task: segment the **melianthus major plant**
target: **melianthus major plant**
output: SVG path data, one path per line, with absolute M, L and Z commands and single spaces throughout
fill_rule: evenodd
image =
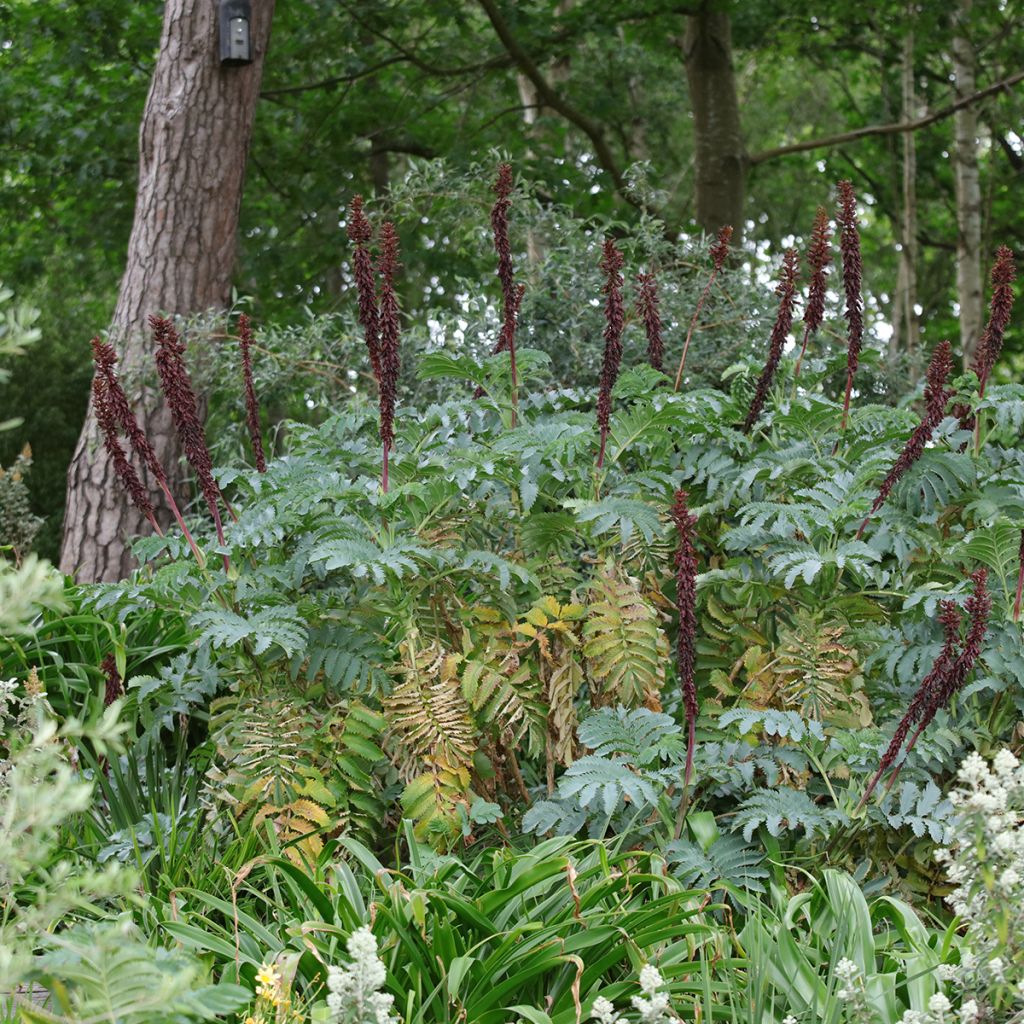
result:
M 804 353 L 800 381 L 783 353 L 794 311 L 795 257 L 789 259 L 766 369 L 755 384 L 752 365 L 734 367 L 724 387 L 674 392 L 659 370 L 623 354 L 623 259 L 613 243 L 604 246 L 606 355 L 595 419 L 595 395 L 551 380 L 547 355 L 513 342 L 522 297 L 507 252 L 510 191 L 504 174 L 494 220 L 508 344 L 484 359 L 438 351 L 419 359 L 419 378 L 446 381 L 450 397 L 421 409 L 398 406 L 386 371 L 398 338 L 391 241 L 375 289 L 370 226 L 361 209 L 352 219 L 361 319 L 381 397 L 379 416 L 355 402 L 318 427 L 294 427 L 288 452 L 258 471 L 210 471 L 207 456 L 194 460 L 212 516 L 225 489 L 237 511 L 190 561 L 174 536 L 137 542 L 146 569 L 131 582 L 101 590 L 96 602 L 130 618 L 135 608 L 178 608 L 196 633 L 196 649 L 163 684 L 129 680 L 128 692 L 181 686 L 197 656 L 211 663 L 222 696 L 212 706 L 208 800 L 259 826 L 268 821 L 296 859 L 318 855 L 324 836 L 344 829 L 372 839 L 391 815 L 404 814 L 441 846 L 461 841 L 528 808 L 526 824 L 537 831 L 630 828 L 643 842 L 662 842 L 675 819 L 709 809 L 743 837 L 788 835 L 806 851 L 824 837 L 836 859 L 869 842 L 857 806 L 884 747 L 894 723 L 940 650 L 936 606 L 967 601 L 966 574 L 987 568 L 994 607 L 972 670 L 930 707 L 931 727 L 906 755 L 902 786 L 868 809 L 868 821 L 939 840 L 948 820 L 932 778 L 965 743 L 1006 736 L 1022 706 L 1014 681 L 1024 664 L 1013 604 L 1024 497 L 1017 437 L 1024 418 L 1024 390 L 1013 384 L 976 389 L 976 376 L 930 381 L 926 437 L 910 409 L 856 403 L 853 388 L 862 358 L 853 190 L 842 191 L 841 218 L 849 337 L 843 401 L 825 391 L 833 366 Z M 679 489 L 688 490 L 697 598 L 680 635 L 669 510 Z M 696 774 L 688 807 L 682 803 L 686 750 L 670 715 L 677 708 L 694 725 Z M 690 825 L 679 854 L 688 862 L 715 861 L 732 832 L 706 840 Z M 810 261 L 818 299 L 828 254 L 828 230 L 817 222 Z M 672 639 L 695 652 L 693 692 L 667 656 Z M 649 351 L 657 357 L 649 282 L 641 282 Z M 177 396 L 193 450 L 199 443 L 185 393 Z M 978 443 L 952 414 L 957 404 L 970 408 Z M 166 386 L 188 391 L 177 362 Z M 164 348 L 182 355 L 163 320 Z M 714 253 L 716 273 L 724 258 L 725 232 Z M 207 689 L 188 705 L 202 715 Z

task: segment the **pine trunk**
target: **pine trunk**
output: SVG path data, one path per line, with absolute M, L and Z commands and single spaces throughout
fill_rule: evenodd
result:
M 136 411 L 171 478 L 177 475 L 179 452 L 169 415 L 152 386 L 152 357 L 146 320 L 153 313 L 186 315 L 224 307 L 229 300 L 245 166 L 275 0 L 254 0 L 251 32 L 254 60 L 251 65 L 223 67 L 219 63 L 217 5 L 211 0 L 167 0 L 160 49 L 141 123 L 138 187 L 134 219 L 118 300 L 110 327 L 110 338 L 119 351 L 121 374 L 137 393 Z M 60 568 L 81 581 L 116 580 L 133 568 L 126 540 L 145 531 L 145 522 L 125 498 L 100 445 L 96 420 L 90 407 L 70 468 Z
M 693 112 L 696 168 L 696 217 L 699 225 L 707 234 L 715 234 L 723 225 L 732 225 L 736 241 L 742 236 L 747 156 L 743 138 L 732 59 L 730 15 L 705 2 L 696 14 L 688 16 L 683 46 L 690 99 Z
M 899 271 L 901 304 L 896 314 L 905 333 L 903 345 L 909 358 L 911 380 L 917 382 L 917 353 L 920 329 L 917 307 L 917 253 L 916 141 L 914 132 L 903 132 L 902 199 L 902 233 Z M 904 40 L 902 71 L 902 119 L 908 122 L 918 116 L 914 74 L 914 31 L 908 28 Z
M 962 356 L 965 368 L 970 364 L 982 330 L 983 306 L 981 246 L 981 227 L 982 207 L 978 161 L 978 132 L 976 108 L 972 105 L 961 109 L 954 116 L 956 196 L 958 236 L 957 257 L 957 286 Z M 967 31 L 973 0 L 959 0 L 957 12 L 957 26 L 952 43 L 956 98 L 960 98 L 976 92 L 975 57 Z

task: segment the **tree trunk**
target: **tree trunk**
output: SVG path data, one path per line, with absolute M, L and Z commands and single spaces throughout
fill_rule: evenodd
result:
M 917 369 L 916 353 L 918 348 L 920 329 L 917 311 L 917 252 L 916 140 L 914 132 L 904 132 L 902 142 L 902 205 L 901 244 L 895 317 L 898 327 L 893 338 L 903 338 L 902 346 L 908 354 L 911 378 L 916 381 Z M 914 33 L 909 27 L 905 34 L 902 64 L 902 118 L 906 123 L 918 116 L 913 64 L 914 56 Z
M 962 355 L 965 368 L 970 364 L 982 329 L 983 303 L 981 251 L 981 196 L 977 146 L 977 114 L 974 106 L 966 106 L 954 114 L 956 195 L 958 238 L 957 263 L 957 285 Z M 973 0 L 958 0 L 957 23 L 952 43 L 956 98 L 976 92 L 974 53 L 967 32 Z
M 185 315 L 224 307 L 229 300 L 245 166 L 275 0 L 254 0 L 251 31 L 254 62 L 250 65 L 222 67 L 219 63 L 217 5 L 213 0 L 167 0 L 160 49 L 142 119 L 137 199 L 124 272 L 109 335 L 119 351 L 122 376 L 138 391 L 136 411 L 172 481 L 178 472 L 179 451 L 168 411 L 152 387 L 142 387 L 153 375 L 147 318 L 154 313 Z M 97 423 L 90 407 L 68 474 L 68 489 L 60 568 L 83 582 L 122 578 L 133 566 L 125 541 L 144 530 L 144 520 L 128 502 L 101 447 Z
M 697 14 L 688 16 L 683 46 L 687 78 L 694 120 L 696 176 L 696 215 L 699 226 L 707 233 L 715 233 L 724 225 L 732 225 L 736 241 L 742 236 L 747 155 L 743 139 L 732 59 L 730 16 L 705 1 Z

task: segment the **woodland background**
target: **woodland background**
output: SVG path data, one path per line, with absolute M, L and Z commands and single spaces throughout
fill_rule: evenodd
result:
M 841 176 L 855 181 L 861 199 L 869 322 L 893 359 L 918 369 L 920 338 L 950 338 L 967 359 L 982 322 L 982 282 L 992 250 L 1021 238 L 1024 92 L 1016 83 L 1024 60 L 1020 7 L 1000 2 L 854 5 L 844 0 L 699 4 L 602 0 L 493 2 L 301 0 L 277 5 L 245 175 L 234 289 L 259 324 L 308 324 L 353 304 L 343 225 L 345 204 L 356 191 L 399 205 L 411 171 L 416 182 L 415 212 L 398 218 L 403 254 L 402 307 L 411 322 L 429 310 L 459 312 L 456 282 L 490 276 L 488 247 L 475 244 L 497 150 L 535 187 L 540 206 L 570 214 L 582 228 L 602 221 L 624 232 L 656 214 L 672 233 L 712 233 L 733 222 L 755 267 L 807 235 L 815 208 Z M 89 3 L 0 2 L 0 280 L 39 313 L 41 339 L 5 391 L 4 416 L 22 416 L 23 425 L 0 436 L 0 465 L 10 466 L 25 443 L 32 444 L 31 502 L 44 523 L 35 547 L 54 560 L 59 551 L 66 471 L 84 417 L 91 374 L 88 339 L 111 322 L 136 195 L 138 127 L 156 57 L 163 3 L 117 0 Z M 450 188 L 438 162 L 451 174 L 480 174 L 479 207 L 460 222 L 464 199 Z M 312 326 L 282 351 L 314 362 L 322 353 Z M 343 391 L 355 364 L 319 366 Z M 1010 333 L 1003 372 L 1020 365 L 1022 343 Z M 950 114 L 958 99 L 1011 82 Z M 280 414 L 311 415 L 300 397 Z

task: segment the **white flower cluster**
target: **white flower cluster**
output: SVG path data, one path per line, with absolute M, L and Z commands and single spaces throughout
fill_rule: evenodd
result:
M 1024 1001 L 1024 768 L 1012 752 L 1005 749 L 996 754 L 990 767 L 976 751 L 966 758 L 958 773 L 959 787 L 949 796 L 957 811 L 953 843 L 935 854 L 945 864 L 947 875 L 957 886 L 948 899 L 953 909 L 967 926 L 960 964 L 951 979 L 967 997 L 955 1018 L 967 1024 L 985 1015 L 999 1014 Z M 928 1024 L 955 1019 L 937 1013 L 929 1019 L 907 1024 Z
M 672 1013 L 669 1003 L 669 993 L 660 991 L 664 983 L 659 971 L 653 965 L 647 964 L 640 971 L 639 980 L 642 996 L 635 996 L 631 998 L 632 1007 L 638 1012 L 640 1024 L 678 1024 L 678 1018 Z M 594 1002 L 591 1010 L 592 1018 L 602 1024 L 626 1024 L 626 1019 L 618 1015 L 612 1002 L 604 997 L 598 997 Z
M 328 991 L 327 1004 L 330 1011 L 332 1024 L 398 1024 L 400 1018 L 392 1012 L 394 1000 L 392 995 L 379 991 L 386 979 L 386 967 L 377 954 L 377 943 L 369 927 L 364 926 L 353 933 L 346 944 L 352 962 L 347 968 L 329 967 L 327 983 Z

